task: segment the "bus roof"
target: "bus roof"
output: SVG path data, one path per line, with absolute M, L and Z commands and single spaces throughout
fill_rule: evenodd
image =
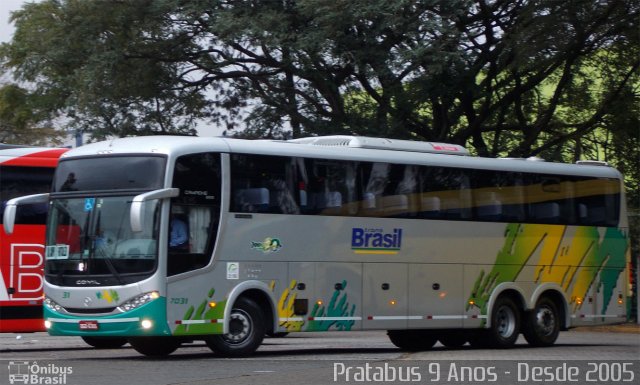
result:
M 362 161 L 373 161 L 394 163 L 509 171 L 615 178 L 622 179 L 620 173 L 612 167 L 588 164 L 571 164 L 540 161 L 539 159 L 502 159 L 452 155 L 447 153 L 418 152 L 414 150 L 405 150 L 370 148 L 364 148 L 356 146 L 332 145 L 314 145 L 312 140 L 307 141 L 299 139 L 291 141 L 259 140 L 250 140 L 219 137 L 155 136 L 122 138 L 90 144 L 71 150 L 63 155 L 62 158 L 132 154 L 162 154 L 173 158 L 182 155 L 201 152 L 217 152 L 254 154 Z
M 462 146 L 454 144 L 419 141 L 402 140 L 370 137 L 337 135 L 335 136 L 327 136 L 311 137 L 289 140 L 289 142 L 319 146 L 326 146 L 373 149 L 397 151 L 404 151 L 426 153 L 436 153 L 454 155 L 469 155 L 469 152 Z
M 57 165 L 59 157 L 69 149 L 65 148 L 31 147 L 6 145 L 0 145 L 0 165 L 5 166 L 41 167 L 54 167 Z

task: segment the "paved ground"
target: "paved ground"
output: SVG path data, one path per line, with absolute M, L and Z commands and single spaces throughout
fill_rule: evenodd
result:
M 582 327 L 573 329 L 573 331 L 584 332 L 603 332 L 626 333 L 636 333 L 640 334 L 640 324 L 633 322 L 635 323 L 629 323 L 614 325 L 595 326 L 589 327 Z
M 217 357 L 202 343 L 187 344 L 168 358 L 150 359 L 140 355 L 127 345 L 121 349 L 97 350 L 89 347 L 76 337 L 52 337 L 42 333 L 18 335 L 12 334 L 0 334 L 0 384 L 8 383 L 10 365 L 14 373 L 20 370 L 16 365 L 26 362 L 33 380 L 42 383 L 97 385 L 139 384 L 143 385 L 176 384 L 202 385 L 207 384 L 293 384 L 297 385 L 366 382 L 389 384 L 393 383 L 450 384 L 482 383 L 503 384 L 566 384 L 575 376 L 573 383 L 582 384 L 594 379 L 594 383 L 638 383 L 640 376 L 640 334 L 630 327 L 631 333 L 581 329 L 562 333 L 556 345 L 549 348 L 530 348 L 522 338 L 514 349 L 494 350 L 465 348 L 456 350 L 448 349 L 438 345 L 431 351 L 415 353 L 401 352 L 389 342 L 384 332 L 320 333 L 293 334 L 283 338 L 268 338 L 253 357 L 242 359 L 226 359 Z

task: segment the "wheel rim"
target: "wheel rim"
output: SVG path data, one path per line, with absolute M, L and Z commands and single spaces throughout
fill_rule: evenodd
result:
M 503 306 L 498 309 L 496 316 L 497 327 L 496 329 L 500 337 L 507 339 L 511 337 L 514 333 L 516 326 L 516 316 L 512 309 L 506 306 Z
M 234 309 L 231 314 L 229 324 L 229 333 L 224 334 L 224 339 L 228 342 L 234 344 L 239 344 L 246 340 L 251 333 L 252 327 L 252 322 L 250 317 L 246 311 L 239 309 Z
M 547 336 L 553 334 L 556 324 L 556 319 L 555 314 L 552 309 L 547 306 L 541 306 L 536 313 L 535 321 L 536 323 L 536 327 L 542 335 Z

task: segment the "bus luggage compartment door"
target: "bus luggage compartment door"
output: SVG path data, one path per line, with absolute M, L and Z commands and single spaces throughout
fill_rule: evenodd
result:
M 460 328 L 463 324 L 465 299 L 463 295 L 462 272 L 462 264 L 412 264 L 409 269 L 409 316 L 409 328 Z
M 407 283 L 408 265 L 404 264 L 382 263 L 365 263 L 363 267 L 363 329 L 403 329 L 407 327 L 407 315 L 408 306 Z

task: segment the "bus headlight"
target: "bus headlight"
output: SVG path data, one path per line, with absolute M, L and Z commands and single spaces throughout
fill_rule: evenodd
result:
M 155 299 L 159 298 L 159 294 L 156 290 L 152 292 L 146 293 L 136 297 L 120 305 L 117 309 L 122 312 L 130 311 L 143 305 Z
M 52 322 L 48 320 L 45 320 L 44 323 L 44 325 L 46 329 L 50 329 L 52 325 Z
M 143 329 L 148 329 L 152 328 L 153 324 L 151 320 L 145 319 L 141 321 L 141 325 Z
M 60 312 L 63 308 L 58 304 L 50 298 L 45 296 L 43 303 L 47 308 L 56 312 Z

